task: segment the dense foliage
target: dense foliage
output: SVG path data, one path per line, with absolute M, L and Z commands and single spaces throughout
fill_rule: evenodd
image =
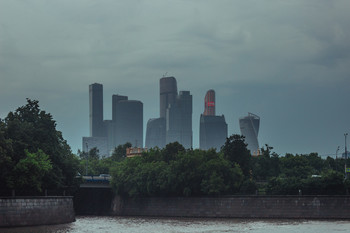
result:
M 72 154 L 71 150 L 67 143 L 63 138 L 61 132 L 56 130 L 56 123 L 50 114 L 40 110 L 38 101 L 27 99 L 27 104 L 8 114 L 6 118 L 0 121 L 0 181 L 1 193 L 8 193 L 8 190 L 16 190 L 16 194 L 24 194 L 28 195 L 40 194 L 44 189 L 53 190 L 57 190 L 74 186 L 75 182 L 75 178 L 79 162 L 76 156 Z
M 240 168 L 237 164 L 231 165 L 230 161 L 226 160 L 221 154 L 217 154 L 214 150 L 202 151 L 204 150 L 185 150 L 178 142 L 168 144 L 164 149 L 153 149 L 139 157 L 129 158 L 122 161 L 114 168 L 112 173 L 113 177 L 112 185 L 115 189 L 117 193 L 123 196 L 188 196 L 211 195 L 228 194 L 237 192 L 243 179 L 243 175 Z
M 274 148 L 267 146 L 262 149 L 262 155 L 258 157 L 252 157 L 252 175 L 254 180 L 259 181 L 264 184 L 264 191 L 268 194 L 284 195 L 287 194 L 291 195 L 302 194 L 308 195 L 315 194 L 321 195 L 336 194 L 348 194 L 349 183 L 348 179 L 344 179 L 344 170 L 345 160 L 340 158 L 336 159 L 329 157 L 326 159 L 322 159 L 317 153 L 313 153 L 306 155 L 297 155 L 287 154 L 281 158 L 270 150 Z
M 345 160 L 329 158 L 323 159 L 315 153 L 307 155 L 294 155 L 290 154 L 280 157 L 272 151 L 273 148 L 267 145 L 261 149 L 261 155 L 257 157 L 251 157 L 242 136 L 238 135 L 233 135 L 227 139 L 220 152 L 213 150 L 186 150 L 178 143 L 170 143 L 163 149 L 152 149 L 139 157 L 124 159 L 110 167 L 112 172 L 112 186 L 119 195 L 132 197 L 141 196 L 198 196 L 244 194 L 261 194 L 284 195 L 313 194 L 320 195 L 347 194 L 350 183 L 344 176 L 344 170 Z

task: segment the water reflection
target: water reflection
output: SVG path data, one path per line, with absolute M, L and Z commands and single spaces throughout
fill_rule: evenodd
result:
M 302 232 L 306 233 L 335 232 L 347 232 L 350 227 L 350 221 L 317 221 L 295 220 L 272 220 L 240 219 L 214 219 L 170 218 L 155 218 L 133 217 L 85 217 L 79 216 L 74 223 L 58 225 L 33 227 L 11 228 L 0 228 L 0 232 L 9 233 L 9 232 L 22 233 L 34 232 L 37 233 L 61 233 L 72 232 L 76 233 L 103 232 L 119 232 L 123 233 L 158 232 L 164 233 L 165 232 L 203 233 L 210 232 L 242 232 L 277 233 Z

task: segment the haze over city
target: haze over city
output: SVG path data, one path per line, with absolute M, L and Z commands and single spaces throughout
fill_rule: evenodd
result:
M 350 0 L 245 1 L 225 0 L 215 1 L 111 1 L 68 0 L 52 1 L 37 0 L 27 1 L 1 0 L 0 8 L 0 119 L 4 119 L 9 112 L 26 103 L 25 98 L 37 99 L 42 109 L 52 114 L 74 154 L 82 147 L 81 137 L 89 135 L 89 85 L 96 82 L 104 85 L 104 119 L 111 119 L 112 94 L 128 95 L 130 99 L 143 101 L 144 136 L 147 120 L 159 116 L 159 79 L 165 74 L 176 77 L 179 91 L 189 90 L 193 97 L 193 147 L 199 148 L 199 118 L 204 109 L 203 103 L 205 94 L 210 88 L 216 91 L 216 115 L 224 114 L 228 127 L 228 135 L 240 133 L 238 119 L 250 112 L 260 115 L 259 145 L 270 144 L 278 154 L 317 152 L 321 155 L 334 155 L 339 145 L 341 154 L 344 150 L 344 133 L 350 132 L 349 86 L 350 82 L 350 40 L 349 21 Z

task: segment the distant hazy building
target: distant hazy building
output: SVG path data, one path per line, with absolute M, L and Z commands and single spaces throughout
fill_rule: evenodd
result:
M 214 148 L 218 150 L 223 146 L 227 137 L 227 123 L 225 122 L 225 118 L 222 114 L 222 116 L 206 116 L 202 114 L 201 113 L 200 122 L 200 149 L 207 150 L 211 148 Z
M 123 100 L 128 100 L 128 97 L 127 96 L 117 95 L 112 95 L 112 121 L 115 122 L 117 121 L 118 114 L 118 110 L 121 111 L 118 108 L 118 103 Z
M 169 105 L 166 112 L 166 144 L 177 141 L 181 144 L 186 148 L 192 148 L 192 96 L 189 91 L 180 91 L 180 93 L 177 97 L 175 103 Z
M 116 110 L 115 117 L 113 120 L 115 128 L 114 137 L 114 147 L 130 142 L 134 147 L 143 147 L 143 104 L 141 101 L 133 100 L 120 100 L 112 104 Z
M 90 85 L 89 86 L 89 112 L 90 128 L 90 136 L 93 137 L 103 137 L 105 136 L 103 123 L 103 88 L 102 84 L 95 83 Z
M 204 113 L 200 117 L 200 135 L 199 133 L 200 138 L 199 143 L 200 149 L 207 150 L 211 148 L 215 149 L 220 150 L 221 146 L 224 144 L 227 137 L 227 125 L 225 121 L 225 116 L 215 116 L 215 90 L 209 90 L 206 94 L 204 101 Z
M 112 97 L 112 120 L 103 120 L 103 85 L 95 83 L 90 85 L 89 86 L 89 101 L 90 133 L 90 137 L 83 137 L 83 151 L 90 150 L 95 147 L 99 150 L 101 156 L 106 156 L 111 155 L 115 148 L 119 145 L 129 142 L 134 146 L 143 147 L 143 106 L 142 102 L 134 100 L 128 100 L 128 96 L 114 95 Z
M 177 91 L 177 83 L 175 78 L 173 77 L 164 77 L 160 79 L 160 116 L 161 118 L 165 118 L 166 116 L 166 109 L 168 108 L 169 104 L 173 104 L 176 100 L 178 94 Z
M 107 137 L 83 137 L 82 142 L 83 153 L 84 152 L 88 152 L 92 149 L 95 148 L 99 151 L 99 155 L 100 157 L 104 157 L 109 156 L 108 144 Z
M 148 148 L 158 147 L 161 148 L 165 147 L 166 143 L 165 135 L 166 129 L 165 131 L 166 125 L 165 118 L 153 118 L 148 120 L 147 124 L 146 135 L 145 146 Z
M 146 139 L 146 147 L 150 148 L 156 146 L 162 149 L 166 144 L 177 141 L 186 148 L 192 148 L 192 96 L 189 91 L 181 91 L 178 96 L 177 87 L 177 83 L 175 77 L 162 77 L 159 82 L 160 92 L 160 118 L 150 119 L 147 124 Z
M 115 132 L 115 125 L 113 121 L 111 120 L 105 120 L 103 121 L 104 125 L 104 128 L 106 136 L 107 143 L 108 149 L 109 154 L 111 155 L 113 152 L 115 148 L 114 142 Z
M 242 135 L 245 136 L 245 141 L 248 145 L 247 147 L 250 151 L 252 155 L 258 155 L 259 153 L 259 148 L 258 137 L 260 121 L 260 117 L 254 114 L 248 112 L 248 116 L 240 118 L 239 120 L 240 130 Z
M 208 116 L 215 116 L 215 91 L 211 89 L 212 90 L 207 91 L 206 96 L 205 94 L 204 107 L 204 111 L 203 115 Z

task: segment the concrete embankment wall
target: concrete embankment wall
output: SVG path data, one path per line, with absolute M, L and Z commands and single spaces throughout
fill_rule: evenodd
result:
M 188 217 L 243 218 L 270 218 L 325 219 L 350 219 L 350 196 L 240 196 L 213 198 L 147 198 L 123 199 L 117 196 L 112 203 L 112 212 L 114 215 L 129 216 L 151 216 L 174 217 Z
M 75 221 L 75 216 L 73 206 L 73 197 L 18 197 L 16 198 L 0 198 L 0 227 L 24 226 L 37 225 L 43 225 L 56 224 L 67 223 Z

